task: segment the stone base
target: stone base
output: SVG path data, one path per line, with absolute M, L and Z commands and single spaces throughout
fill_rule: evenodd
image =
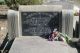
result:
M 77 48 L 74 48 L 70 47 L 67 43 L 56 41 L 49 41 L 38 36 L 25 36 L 23 37 L 19 37 L 15 39 L 11 48 L 9 52 L 10 53 L 78 53 L 76 49 Z

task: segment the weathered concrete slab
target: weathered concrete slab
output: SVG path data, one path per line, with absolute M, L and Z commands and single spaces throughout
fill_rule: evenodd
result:
M 67 46 L 69 45 L 63 42 L 56 41 L 50 42 L 52 41 L 47 41 L 47 40 L 37 36 L 25 36 L 23 37 L 19 37 L 15 39 L 11 48 L 9 52 L 10 53 L 77 53 L 77 52 L 76 48 L 71 48 L 73 47 Z

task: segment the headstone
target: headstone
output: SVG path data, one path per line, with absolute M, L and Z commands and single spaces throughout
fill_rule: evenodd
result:
M 49 34 L 54 30 L 52 29 L 57 28 L 59 32 L 60 30 L 61 32 L 61 28 L 62 22 L 61 24 L 62 16 L 62 11 L 61 13 L 62 7 L 60 5 L 52 5 L 48 6 L 44 5 L 40 6 L 42 5 L 37 5 L 33 6 L 32 4 L 32 6 L 30 5 L 28 6 L 21 6 L 19 7 L 20 15 L 19 13 L 21 20 L 20 19 L 21 23 L 21 28 L 22 36 L 33 35 L 45 35 Z M 56 7 L 58 6 L 58 8 Z M 23 11 L 23 9 L 24 9 L 24 10 Z
M 23 5 L 19 6 L 19 13 L 18 11 L 14 11 L 12 10 L 8 11 L 8 20 L 9 24 L 8 22 L 9 26 L 8 24 L 9 28 L 9 33 L 10 35 L 8 36 L 14 38 L 18 36 L 18 37 L 20 36 L 24 36 L 31 35 L 29 36 L 36 35 L 40 35 L 38 36 L 43 35 L 48 35 L 49 34 L 54 30 L 52 29 L 57 28 L 59 32 L 61 32 L 70 36 L 71 37 L 73 37 L 73 9 L 62 9 L 62 5 L 28 5 L 26 6 Z

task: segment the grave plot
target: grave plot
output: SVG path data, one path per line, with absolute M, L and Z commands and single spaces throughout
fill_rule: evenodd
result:
M 58 31 L 62 32 L 66 33 L 64 32 L 68 33 L 69 34 L 70 32 L 72 38 L 72 25 L 73 27 L 72 22 L 73 22 L 72 19 L 73 18 L 72 14 L 72 10 L 62 10 L 62 6 L 60 5 L 48 5 L 50 6 L 46 5 L 33 5 L 25 6 L 21 5 L 23 6 L 19 6 L 19 12 L 14 11 L 10 11 L 10 16 L 8 16 L 9 26 L 9 38 L 13 39 L 14 37 L 15 39 L 12 45 L 10 51 L 9 49 L 9 53 L 27 53 L 25 52 L 30 53 L 40 53 L 38 52 L 43 53 L 60 53 L 58 52 L 65 53 L 77 53 L 77 52 L 76 48 L 74 48 L 70 47 L 67 43 L 54 41 L 52 42 L 47 41 L 47 40 L 40 37 L 38 36 L 42 35 L 46 35 L 49 34 L 54 30 L 52 29 L 57 28 L 58 30 Z M 68 29 L 67 32 L 66 31 L 66 29 Z M 70 22 L 67 21 L 70 20 Z M 68 24 L 68 28 L 67 26 Z M 68 14 L 69 13 L 71 14 Z M 63 50 L 64 49 L 66 50 Z

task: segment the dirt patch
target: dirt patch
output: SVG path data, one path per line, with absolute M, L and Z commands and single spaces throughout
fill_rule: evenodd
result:
M 7 27 L 7 20 L 5 19 L 0 19 L 0 44 L 1 44 L 6 36 L 8 30 Z

